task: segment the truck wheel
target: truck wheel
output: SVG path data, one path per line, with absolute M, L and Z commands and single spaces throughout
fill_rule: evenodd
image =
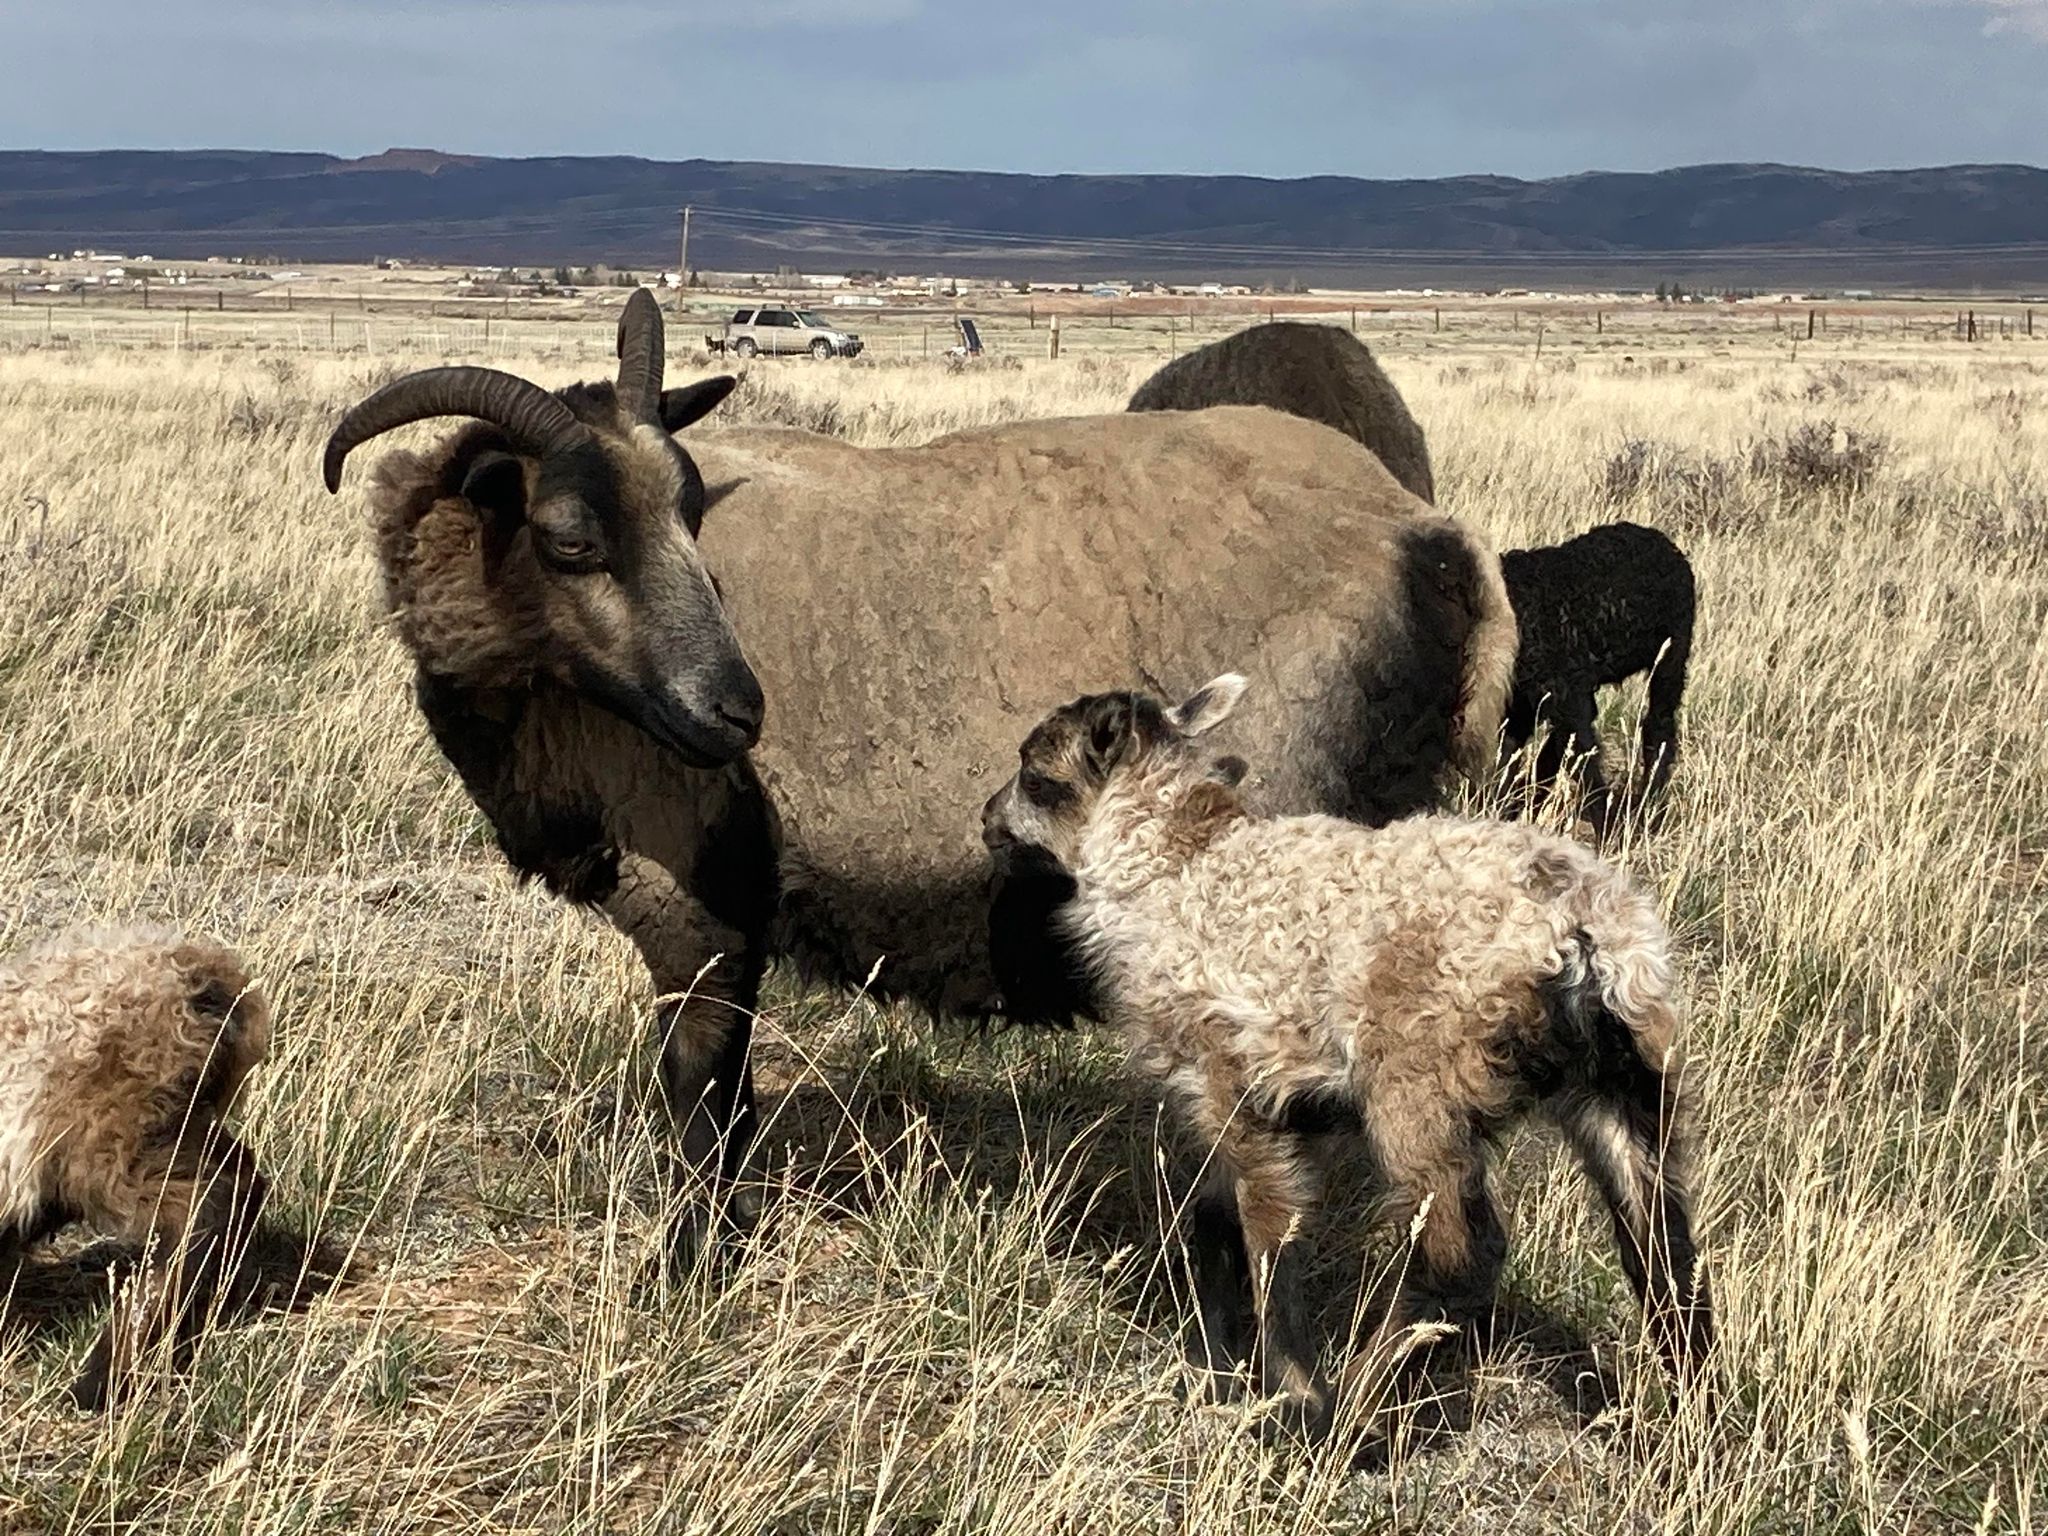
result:
M 742 337 L 734 343 L 732 349 L 735 354 L 742 359 L 752 359 L 758 351 L 757 343 L 751 338 Z
M 834 349 L 832 343 L 826 339 L 820 338 L 812 343 L 809 349 L 813 358 L 821 361 L 831 358 L 834 354 Z

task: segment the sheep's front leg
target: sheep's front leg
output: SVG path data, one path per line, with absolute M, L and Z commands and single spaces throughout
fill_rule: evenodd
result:
M 615 924 L 633 940 L 647 962 L 657 992 L 655 1016 L 660 1052 L 659 1080 L 666 1110 L 679 1133 L 681 1159 L 675 1174 L 693 1197 L 671 1233 L 672 1256 L 685 1267 L 694 1261 L 710 1217 L 727 1241 L 747 1236 L 759 1217 L 759 1195 L 738 1185 L 757 1122 L 749 1053 L 751 1033 L 765 961 L 761 939 L 721 922 L 659 863 L 629 854 L 620 860 L 618 886 L 604 908 Z
M 174 1365 L 183 1364 L 195 1334 L 203 1326 L 224 1281 L 240 1267 L 268 1188 L 251 1153 L 215 1121 L 195 1116 L 186 1126 L 170 1128 L 163 1141 L 166 1157 L 129 1173 L 110 1194 L 110 1224 L 132 1240 L 156 1245 L 125 1304 L 119 1302 L 71 1390 L 75 1403 L 89 1411 L 101 1410 L 129 1377 L 139 1356 L 156 1341 L 172 1339 Z

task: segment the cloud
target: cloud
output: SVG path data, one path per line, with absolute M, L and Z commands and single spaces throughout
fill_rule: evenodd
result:
M 2048 0 L 1964 0 L 1969 5 L 1992 13 L 1983 25 L 1986 35 L 1995 35 L 2004 32 L 2018 32 L 2042 41 L 2048 41 Z

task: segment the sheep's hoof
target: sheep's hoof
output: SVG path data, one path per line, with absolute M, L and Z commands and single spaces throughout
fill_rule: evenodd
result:
M 664 1246 L 638 1290 L 643 1300 L 670 1285 L 681 1283 L 705 1267 L 714 1281 L 723 1282 L 749 1254 L 752 1239 L 761 1222 L 763 1203 L 759 1190 L 745 1185 L 732 1188 L 714 1210 L 694 1201 L 677 1214 L 669 1226 Z

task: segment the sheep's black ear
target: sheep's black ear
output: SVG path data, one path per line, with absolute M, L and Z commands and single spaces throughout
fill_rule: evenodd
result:
M 525 510 L 525 474 L 523 462 L 514 455 L 496 451 L 479 454 L 468 470 L 462 485 L 462 495 L 474 505 L 498 518 L 505 518 L 515 521 L 523 518 Z
M 1099 778 L 1105 777 L 1128 753 L 1133 743 L 1136 726 L 1133 704 L 1129 694 L 1102 695 L 1092 701 L 1083 723 L 1085 733 L 1084 762 L 1090 773 Z
M 689 385 L 663 391 L 660 400 L 660 420 L 665 431 L 674 433 L 696 422 L 716 408 L 731 392 L 738 382 L 734 376 L 718 376 Z

